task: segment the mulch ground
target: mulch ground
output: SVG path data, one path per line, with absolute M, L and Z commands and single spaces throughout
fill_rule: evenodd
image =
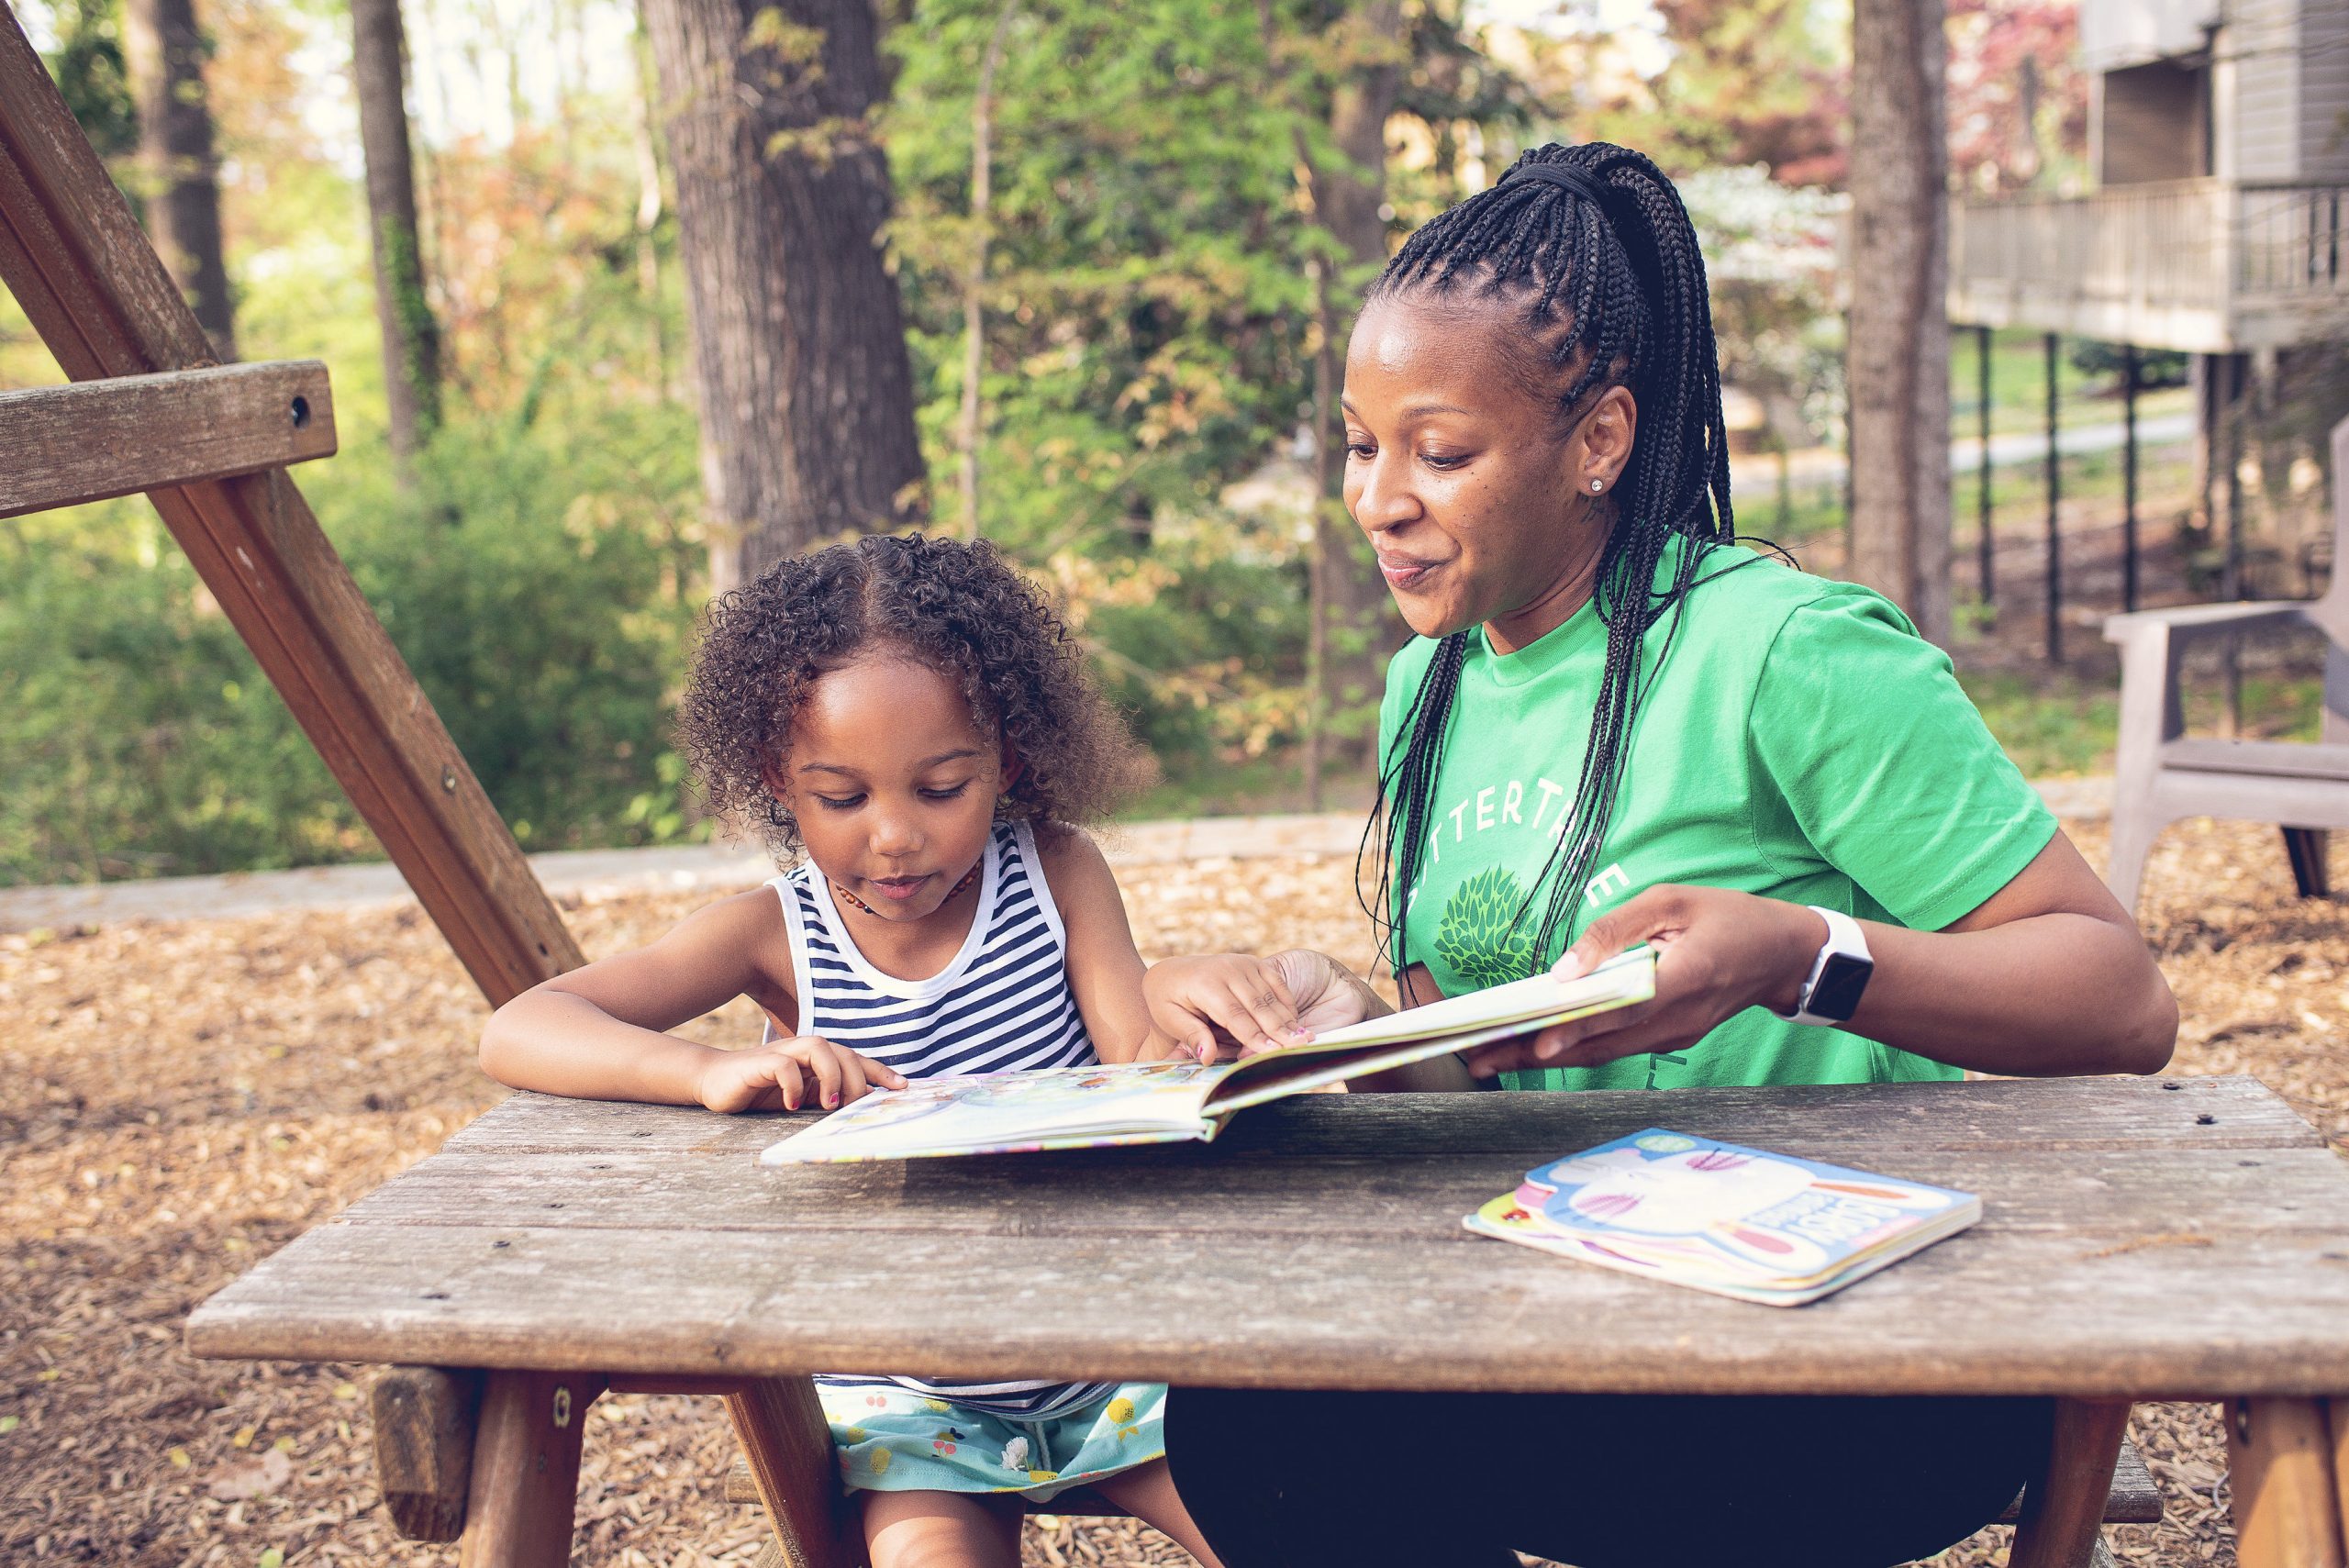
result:
M 453 1550 L 400 1543 L 372 1499 L 360 1366 L 200 1362 L 180 1349 L 184 1315 L 242 1269 L 436 1147 L 495 1096 L 472 1062 L 483 1006 L 427 922 L 413 908 L 161 923 L 0 938 L 0 1561 L 266 1568 L 326 1562 L 452 1564 Z M 2142 915 L 2185 1010 L 2176 1073 L 2255 1073 L 2337 1140 L 2349 1140 L 2349 928 L 2337 905 L 2297 902 L 2273 831 L 2206 823 L 2173 830 L 2157 856 Z M 582 1564 L 748 1562 L 760 1540 L 757 1516 L 720 1497 L 732 1444 L 714 1401 L 617 1396 L 594 1406 L 580 1496 Z M 1318 944 L 1364 968 L 1370 957 L 1346 862 L 1293 858 L 1136 868 L 1125 880 L 1145 952 Z M 2142 1407 L 2135 1432 L 2167 1500 L 2165 1524 L 2113 1530 L 2117 1552 L 2131 1562 L 2232 1562 L 2221 1437 L 2209 1408 Z M 1171 1544 L 1133 1526 L 1053 1522 L 1031 1529 L 1030 1562 L 1182 1563 Z M 642 941 L 687 912 L 687 900 L 644 895 L 575 906 L 570 917 L 591 954 Z M 1944 1557 L 1949 1566 L 1996 1562 L 2004 1542 L 1991 1530 Z M 754 1037 L 740 1005 L 696 1026 L 707 1039 Z M 2102 830 L 2084 826 L 2075 835 L 2095 860 Z

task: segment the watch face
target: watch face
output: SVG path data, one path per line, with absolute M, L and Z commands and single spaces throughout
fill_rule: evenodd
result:
M 1814 1017 L 1847 1020 L 1854 1013 L 1873 972 L 1872 961 L 1847 954 L 1830 954 L 1804 1005 L 1805 1011 Z

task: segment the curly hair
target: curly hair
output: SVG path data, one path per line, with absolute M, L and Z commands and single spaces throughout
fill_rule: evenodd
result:
M 785 560 L 710 604 L 677 717 L 679 749 L 720 819 L 756 831 L 780 857 L 796 856 L 802 847 L 796 819 L 765 784 L 766 768 L 787 757 L 796 713 L 815 680 L 869 651 L 888 650 L 957 681 L 981 729 L 996 728 L 1023 766 L 996 806 L 1000 818 L 1074 824 L 1103 817 L 1139 775 L 1134 743 L 1087 673 L 1083 652 L 1040 591 L 985 543 L 916 536 L 870 536 Z

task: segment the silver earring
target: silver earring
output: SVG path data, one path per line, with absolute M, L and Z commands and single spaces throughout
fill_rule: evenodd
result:
M 1595 494 L 1601 492 L 1603 488 L 1603 480 L 1593 478 L 1590 483 L 1591 491 Z

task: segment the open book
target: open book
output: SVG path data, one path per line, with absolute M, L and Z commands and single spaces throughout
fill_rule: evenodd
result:
M 1641 946 L 1572 981 L 1542 974 L 1326 1032 L 1312 1040 L 1230 1062 L 1204 1065 L 1189 1059 L 924 1079 L 902 1090 L 873 1092 L 763 1152 L 762 1162 L 773 1166 L 1211 1140 L 1230 1115 L 1249 1106 L 1649 999 L 1653 995 L 1654 954 Z

